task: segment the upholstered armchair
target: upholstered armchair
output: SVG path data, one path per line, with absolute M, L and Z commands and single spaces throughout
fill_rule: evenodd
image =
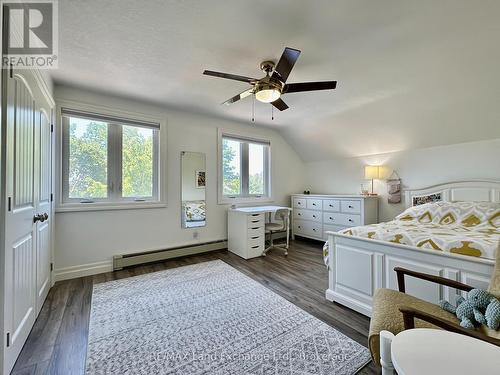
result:
M 405 293 L 405 277 L 414 277 L 467 292 L 474 287 L 452 280 L 396 267 L 394 270 L 397 274 L 398 286 L 399 291 L 388 289 L 380 289 L 376 291 L 373 303 L 368 342 L 373 361 L 380 366 L 380 331 L 389 331 L 395 335 L 405 329 L 418 328 L 429 328 L 442 329 L 474 337 L 491 343 L 500 346 L 500 331 L 494 331 L 484 326 L 480 327 L 476 330 L 469 330 L 461 327 L 455 315 L 444 310 L 439 306 L 409 295 Z M 496 262 L 489 286 L 489 292 L 500 298 L 500 248 L 496 256 Z

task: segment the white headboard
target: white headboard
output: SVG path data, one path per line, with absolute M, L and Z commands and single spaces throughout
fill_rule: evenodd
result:
M 468 181 L 459 181 L 436 185 L 420 189 L 408 190 L 405 191 L 406 205 L 411 206 L 438 201 L 475 201 L 500 202 L 500 181 L 488 180 L 470 180 Z

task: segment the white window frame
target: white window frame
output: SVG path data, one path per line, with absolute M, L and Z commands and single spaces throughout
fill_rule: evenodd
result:
M 218 129 L 218 204 L 230 204 L 268 202 L 272 202 L 272 187 L 271 154 L 272 150 L 270 140 L 257 138 L 232 131 L 227 131 L 223 129 Z M 223 190 L 223 164 L 222 160 L 223 154 L 223 145 L 222 147 L 223 138 L 231 138 L 238 141 L 268 145 L 268 151 L 264 158 L 264 186 L 265 190 L 264 194 L 248 194 L 248 165 L 248 143 L 242 143 L 240 158 L 240 167 L 242 191 L 240 195 L 224 195 Z
M 166 171 L 165 160 L 166 150 L 165 143 L 166 121 L 161 118 L 95 106 L 71 102 L 60 101 L 58 108 L 58 131 L 59 144 L 58 199 L 56 207 L 56 212 L 77 211 L 86 211 L 143 208 L 166 207 L 166 185 L 165 181 Z M 112 168 L 108 168 L 108 198 L 93 198 L 89 200 L 78 198 L 69 198 L 69 172 L 68 167 L 69 149 L 69 135 L 66 122 L 63 117 L 65 113 L 81 114 L 73 117 L 88 118 L 101 119 L 108 124 L 108 167 L 111 161 Z M 122 150 L 121 146 L 122 138 L 122 126 L 118 125 L 141 126 L 153 129 L 153 166 L 154 170 L 153 177 L 153 197 L 122 197 L 120 187 L 122 168 Z

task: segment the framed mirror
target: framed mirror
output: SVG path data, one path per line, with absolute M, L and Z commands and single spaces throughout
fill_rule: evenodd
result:
M 181 222 L 183 228 L 191 228 L 204 227 L 206 223 L 206 167 L 205 154 L 195 152 L 181 151 Z

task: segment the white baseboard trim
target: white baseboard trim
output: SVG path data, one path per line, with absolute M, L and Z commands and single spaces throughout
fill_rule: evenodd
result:
M 112 259 L 108 261 L 104 261 L 86 264 L 55 269 L 54 276 L 56 282 L 59 281 L 98 274 L 101 273 L 109 272 L 113 270 L 113 264 Z

